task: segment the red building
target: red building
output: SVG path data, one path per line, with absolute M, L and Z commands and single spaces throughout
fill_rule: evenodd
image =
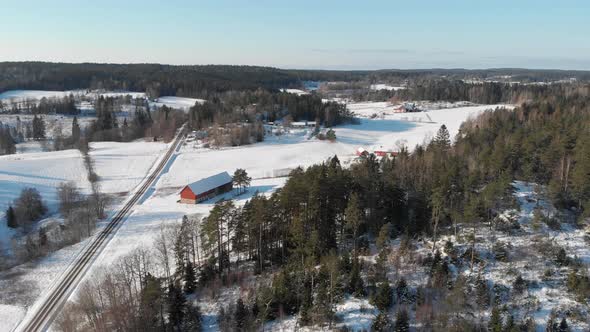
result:
M 232 190 L 233 186 L 232 178 L 226 171 L 218 174 L 205 178 L 193 183 L 189 184 L 182 189 L 180 193 L 180 203 L 195 204 Z
M 387 156 L 390 157 L 394 157 L 398 155 L 398 153 L 397 151 L 381 150 L 375 150 L 374 153 L 376 156 L 383 157 Z

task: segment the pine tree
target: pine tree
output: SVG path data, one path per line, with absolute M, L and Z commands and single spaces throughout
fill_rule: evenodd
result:
M 195 292 L 196 288 L 196 279 L 195 270 L 193 265 L 189 259 L 186 264 L 184 270 L 184 274 L 183 278 L 184 282 L 184 292 L 187 294 L 191 294 Z
M 358 231 L 363 221 L 361 211 L 359 205 L 359 199 L 357 194 L 355 192 L 350 196 L 345 212 L 346 227 L 352 231 L 353 241 L 353 255 L 356 260 L 357 254 L 357 243 Z
M 11 228 L 16 228 L 18 227 L 18 223 L 15 212 L 12 206 L 9 206 L 9 207 L 6 212 L 6 214 L 7 226 Z
M 404 309 L 400 309 L 397 313 L 393 331 L 398 332 L 408 332 L 409 330 L 409 317 L 408 312 Z

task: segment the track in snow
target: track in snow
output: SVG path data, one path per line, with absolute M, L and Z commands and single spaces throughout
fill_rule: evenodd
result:
M 43 301 L 38 310 L 30 320 L 23 322 L 17 327 L 16 331 L 44 331 L 48 329 L 62 307 L 76 287 L 94 260 L 106 245 L 118 229 L 123 220 L 127 217 L 131 210 L 139 200 L 152 185 L 166 165 L 184 137 L 185 127 L 183 126 L 169 149 L 154 171 L 149 176 L 131 198 L 100 233 L 92 239 L 90 245 L 85 247 L 74 263 L 53 288 Z

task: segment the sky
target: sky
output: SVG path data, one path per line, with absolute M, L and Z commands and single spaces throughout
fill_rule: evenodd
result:
M 0 0 L 0 46 L 0 61 L 31 61 L 123 63 L 216 64 L 260 65 L 284 68 L 319 69 L 502 68 L 510 67 L 590 70 L 590 1 L 468 0 L 347 1 L 315 0 L 278 1 L 254 0 L 169 1 L 135 0 L 68 1 L 64 0 Z

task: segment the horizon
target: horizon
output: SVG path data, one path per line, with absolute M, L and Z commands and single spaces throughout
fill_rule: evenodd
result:
M 252 3 L 228 0 L 200 3 L 181 0 L 165 4 L 154 1 L 128 1 L 123 3 L 108 0 L 100 4 L 87 3 L 82 6 L 73 1 L 63 0 L 47 3 L 40 0 L 13 3 L 7 17 L 0 24 L 3 31 L 9 31 L 4 41 L 6 48 L 0 55 L 1 62 L 28 61 L 75 63 L 89 63 L 197 65 L 218 64 L 260 66 L 287 69 L 338 70 L 423 69 L 473 69 L 510 68 L 572 70 L 590 70 L 590 49 L 587 45 L 586 31 L 590 31 L 590 4 L 582 1 L 555 4 L 547 0 L 512 2 L 506 0 L 484 3 L 461 0 L 446 2 L 427 1 L 419 3 L 395 2 L 381 0 L 363 4 L 350 1 L 328 1 L 317 3 L 307 0 L 291 3 L 278 3 L 267 1 Z
M 14 61 L 8 60 L 6 61 L 0 61 L 0 64 L 11 63 L 31 63 L 54 64 L 79 65 L 112 65 L 116 66 L 139 65 L 149 65 L 170 66 L 183 67 L 216 66 L 220 67 L 224 66 L 269 68 L 281 70 L 304 71 L 318 71 L 363 72 L 386 71 L 426 71 L 430 70 L 451 71 L 492 71 L 496 70 L 501 71 L 519 70 L 530 71 L 552 71 L 575 72 L 590 72 L 590 69 L 566 69 L 543 67 L 538 68 L 516 67 L 494 67 L 476 68 L 454 67 L 435 67 L 413 68 L 386 68 L 364 69 L 336 69 L 314 68 L 293 68 L 264 65 L 234 64 L 228 63 L 185 64 L 158 63 L 156 62 L 130 62 L 126 63 L 122 62 L 68 62 L 52 61 L 32 60 Z

